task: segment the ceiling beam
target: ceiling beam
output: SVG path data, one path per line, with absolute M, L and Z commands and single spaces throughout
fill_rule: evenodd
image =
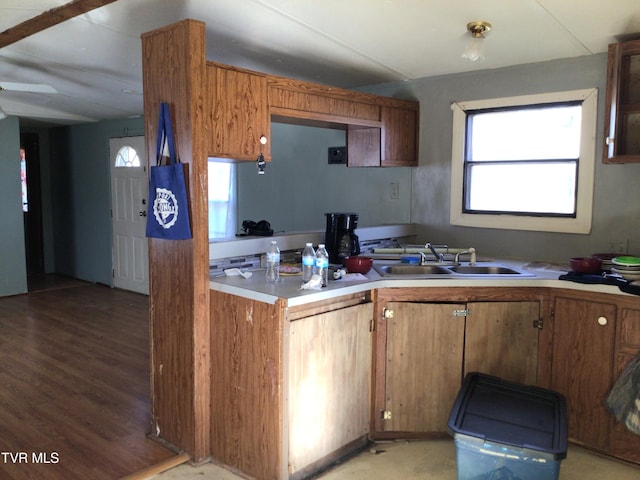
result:
M 68 3 L 61 6 L 46 11 L 34 17 L 4 31 L 0 33 L 0 48 L 7 46 L 41 31 L 75 17 L 114 2 L 117 0 L 73 0 Z

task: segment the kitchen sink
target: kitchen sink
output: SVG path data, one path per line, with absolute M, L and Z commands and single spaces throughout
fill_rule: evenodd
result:
M 456 273 L 462 274 L 481 275 L 503 275 L 507 274 L 514 275 L 521 275 L 521 273 L 516 270 L 512 269 L 508 267 L 500 266 L 462 266 L 458 266 L 450 267 L 450 270 Z
M 404 276 L 427 275 L 439 275 L 441 274 L 450 275 L 451 271 L 442 266 L 436 265 L 415 265 L 396 264 L 392 265 L 373 266 L 382 276 L 400 275 Z
M 374 265 L 374 269 L 383 277 L 444 278 L 445 277 L 449 278 L 453 277 L 476 276 L 490 277 L 493 276 L 498 277 L 513 276 L 524 277 L 535 276 L 527 272 L 522 272 L 506 266 L 498 264 L 484 264 L 466 265 L 447 263 L 413 265 L 394 263 L 394 264 Z

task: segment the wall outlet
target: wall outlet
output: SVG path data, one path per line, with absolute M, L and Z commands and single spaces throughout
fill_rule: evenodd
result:
M 390 185 L 390 198 L 393 200 L 398 200 L 400 197 L 400 187 L 398 182 L 391 182 Z

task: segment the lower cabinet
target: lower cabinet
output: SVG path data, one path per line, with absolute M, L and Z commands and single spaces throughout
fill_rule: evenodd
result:
M 616 326 L 615 354 L 613 367 L 614 371 L 614 382 L 618 378 L 630 361 L 640 354 L 640 304 L 636 307 L 623 306 L 619 308 Z M 630 432 L 622 423 L 615 421 L 611 430 L 611 438 L 610 451 L 614 455 L 640 464 L 640 435 Z
M 380 324 L 378 335 L 382 334 L 384 342 L 377 342 L 378 348 L 384 348 L 385 364 L 380 366 L 382 355 L 378 355 L 377 381 L 379 393 L 377 432 L 386 436 L 409 433 L 415 435 L 446 432 L 448 416 L 465 374 L 473 370 L 528 384 L 535 384 L 537 379 L 540 306 L 539 301 L 442 303 L 404 302 L 384 302 L 385 319 Z
M 368 440 L 371 382 L 372 338 L 370 328 L 373 311 L 372 303 L 366 303 L 303 318 L 290 323 L 288 339 L 288 378 L 289 472 L 293 478 L 301 477 L 318 469 L 317 462 L 348 445 L 361 441 L 363 445 Z
M 348 295 L 289 308 L 280 298 L 274 304 L 211 290 L 210 313 L 211 339 L 211 456 L 214 461 L 227 466 L 247 477 L 265 480 L 278 480 L 306 478 L 368 442 L 371 398 L 373 305 L 370 292 Z
M 606 409 L 605 402 L 607 397 L 624 368 L 635 356 L 640 354 L 640 307 L 637 297 L 573 292 L 565 292 L 555 295 L 553 302 L 553 358 L 551 376 L 551 387 L 567 396 L 569 435 L 572 442 L 622 459 L 640 463 L 640 436 L 631 432 Z
M 571 440 L 582 445 L 604 451 L 607 450 L 609 441 L 610 417 L 604 406 L 604 401 L 611 387 L 616 309 L 614 304 L 564 297 L 556 297 L 554 301 L 553 358 L 551 381 L 551 388 L 565 395 L 567 400 L 569 436 Z

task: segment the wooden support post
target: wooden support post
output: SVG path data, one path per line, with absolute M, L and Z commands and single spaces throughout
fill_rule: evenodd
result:
M 185 20 L 142 35 L 144 108 L 147 166 L 155 163 L 158 115 L 160 102 L 169 102 L 173 122 L 177 155 L 188 167 L 190 211 L 193 239 L 176 241 L 149 238 L 150 316 L 151 340 L 152 434 L 188 453 L 194 463 L 210 457 L 210 334 L 209 311 L 207 157 L 206 150 L 207 121 L 203 111 L 208 98 L 205 88 L 206 72 L 205 29 L 204 22 Z

